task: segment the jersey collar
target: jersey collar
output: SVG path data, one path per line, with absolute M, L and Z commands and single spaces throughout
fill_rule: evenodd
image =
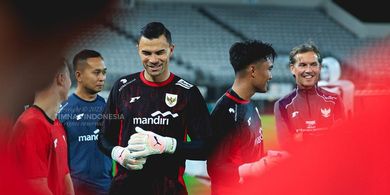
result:
M 245 100 L 238 96 L 238 94 L 237 94 L 232 90 L 234 89 L 229 89 L 231 90 L 228 90 L 225 94 L 228 98 L 239 104 L 247 104 L 251 101 L 248 100 Z
M 162 82 L 153 82 L 146 80 L 146 78 L 144 76 L 144 71 L 141 71 L 140 74 L 140 78 L 143 83 L 149 86 L 154 87 L 162 87 L 167 85 L 172 82 L 172 81 L 174 78 L 174 74 L 172 73 L 170 73 L 170 75 L 167 80 L 166 80 Z
M 48 122 L 53 125 L 54 123 L 54 121 L 48 116 L 47 115 L 43 109 L 38 106 L 34 104 L 34 105 L 31 106 L 31 108 L 34 108 L 42 113 Z
M 308 89 L 304 89 L 297 87 L 297 92 L 307 94 L 305 93 L 309 94 L 313 94 L 317 93 L 318 87 L 317 85 L 313 87 Z

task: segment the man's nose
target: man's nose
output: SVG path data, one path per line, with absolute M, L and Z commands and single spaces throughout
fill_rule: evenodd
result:
M 149 59 L 149 62 L 152 63 L 157 63 L 158 62 L 158 58 L 157 55 L 153 54 L 152 54 Z

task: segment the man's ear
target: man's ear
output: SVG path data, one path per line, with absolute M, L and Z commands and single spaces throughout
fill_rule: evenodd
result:
M 170 56 L 169 56 L 170 58 L 173 54 L 175 46 L 174 44 L 171 44 L 169 48 L 170 48 Z
M 76 72 L 75 70 L 75 78 L 77 81 L 81 81 L 81 73 L 78 69 Z
M 58 73 L 56 77 L 56 81 L 57 85 L 62 86 L 64 85 L 65 81 L 65 77 L 64 73 Z
M 249 71 L 252 78 L 256 77 L 255 76 L 255 72 L 256 68 L 255 64 L 250 64 L 249 67 Z
M 294 74 L 294 64 L 290 64 L 289 66 L 290 70 L 291 73 Z

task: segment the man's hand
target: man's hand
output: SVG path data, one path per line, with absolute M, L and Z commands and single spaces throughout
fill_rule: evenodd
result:
M 136 158 L 131 155 L 129 150 L 126 146 L 126 148 L 119 146 L 115 146 L 111 154 L 112 159 L 114 160 L 124 167 L 129 170 L 141 170 L 146 161 L 146 158 Z
M 150 131 L 146 131 L 139 127 L 136 127 L 135 130 L 137 133 L 133 134 L 128 142 L 128 148 L 131 152 L 131 156 L 134 158 L 146 157 L 150 155 L 157 154 L 167 153 L 171 153 L 171 154 L 175 152 L 177 143 L 175 138 L 168 137 L 164 137 Z
M 244 164 L 239 167 L 240 182 L 243 182 L 245 178 L 260 176 L 265 173 L 266 170 L 277 165 L 278 164 L 289 157 L 289 155 L 286 151 L 282 151 L 268 150 L 267 152 L 267 156 L 265 156 L 259 160 L 255 162 L 249 163 Z

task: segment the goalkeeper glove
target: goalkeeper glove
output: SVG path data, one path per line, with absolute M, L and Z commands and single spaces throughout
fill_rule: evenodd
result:
M 119 163 L 122 166 L 129 170 L 141 170 L 146 161 L 146 158 L 135 158 L 130 155 L 130 152 L 128 148 L 126 148 L 119 146 L 115 146 L 112 151 L 111 155 L 112 159 Z
M 171 154 L 175 152 L 177 143 L 176 139 L 169 137 L 167 137 L 161 136 L 155 133 L 150 131 L 146 131 L 139 127 L 136 127 L 135 130 L 137 133 L 133 134 L 128 142 L 128 147 L 131 152 L 132 150 L 131 156 L 135 158 L 144 157 L 155 154 L 169 153 Z

